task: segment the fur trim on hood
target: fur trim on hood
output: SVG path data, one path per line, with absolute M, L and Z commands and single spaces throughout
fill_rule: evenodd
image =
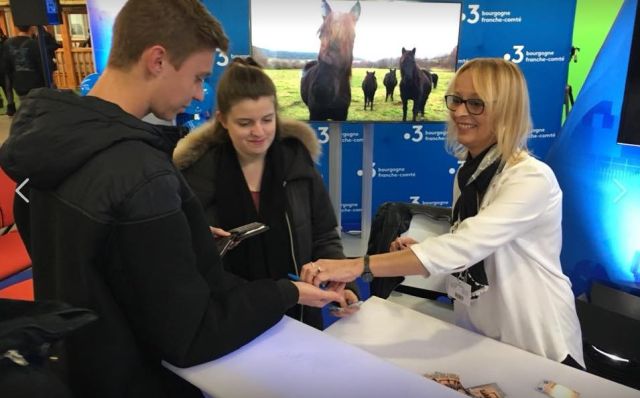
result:
M 195 129 L 179 141 L 173 153 L 173 163 L 180 169 L 184 169 L 189 167 L 208 151 L 210 147 L 216 143 L 221 142 L 222 138 L 220 134 L 216 134 L 214 128 L 216 121 L 209 122 Z M 314 132 L 310 126 L 303 122 L 291 119 L 279 119 L 279 126 L 280 139 L 294 138 L 300 141 L 306 147 L 314 161 L 317 162 L 321 154 L 321 146 Z

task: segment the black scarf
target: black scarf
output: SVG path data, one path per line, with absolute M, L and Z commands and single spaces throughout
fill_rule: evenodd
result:
M 455 224 L 460 222 L 469 217 L 475 216 L 478 212 L 478 207 L 482 200 L 486 192 L 491 181 L 501 166 L 501 160 L 499 156 L 491 162 L 491 158 L 498 154 L 494 149 L 495 143 L 473 159 L 469 153 L 464 164 L 459 170 L 457 180 L 459 189 L 461 193 L 455 204 L 453 211 L 452 223 Z M 488 287 L 488 282 L 484 266 L 484 261 L 481 260 L 463 272 L 454 274 L 456 277 L 461 278 L 470 285 L 472 292 Z M 490 152 L 490 157 L 484 163 L 483 161 Z
M 216 199 L 217 215 L 220 227 L 226 230 L 255 221 L 261 222 L 271 227 L 268 231 L 255 237 L 245 240 L 224 256 L 223 263 L 227 270 L 248 280 L 253 280 L 266 278 L 273 279 L 286 278 L 288 272 L 295 272 L 291 255 L 288 229 L 285 216 L 286 206 L 286 197 L 284 189 L 284 170 L 280 145 L 276 140 L 267 152 L 259 197 L 259 210 L 256 210 L 233 145 L 230 141 L 223 144 L 219 163 L 216 171 L 217 191 Z

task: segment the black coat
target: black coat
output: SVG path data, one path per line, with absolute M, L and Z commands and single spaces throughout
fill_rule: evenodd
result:
M 297 288 L 288 281 L 262 280 L 248 283 L 224 271 L 201 206 L 171 161 L 171 154 L 179 137 L 178 128 L 151 125 L 134 117 L 115 105 L 95 97 L 79 97 L 72 93 L 40 88 L 29 95 L 14 118 L 9 138 L 0 149 L 0 165 L 16 181 L 30 180 L 25 190 L 30 200 L 29 205 L 16 196 L 16 222 L 32 259 L 36 299 L 53 299 L 93 310 L 100 319 L 66 340 L 69 383 L 75 395 L 81 397 L 172 397 L 200 396 L 200 392 L 161 365 L 161 359 L 183 368 L 221 357 L 247 343 L 280 320 L 282 315 L 297 302 Z
M 45 86 L 41 59 L 37 41 L 27 36 L 15 36 L 6 40 L 2 46 L 2 61 L 6 74 L 8 75 L 14 90 L 21 96 L 28 94 L 30 90 Z
M 340 259 L 345 257 L 340 237 L 337 230 L 337 221 L 327 191 L 310 155 L 319 154 L 319 145 L 315 135 L 309 126 L 301 122 L 287 120 L 279 122 L 278 135 L 274 144 L 280 146 L 281 162 L 284 166 L 284 187 L 286 199 L 285 211 L 290 224 L 287 239 L 290 248 L 283 248 L 293 255 L 291 263 L 298 269 L 287 268 L 287 264 L 268 264 L 270 274 L 279 277 L 286 277 L 287 273 L 297 273 L 304 264 L 322 258 Z M 174 154 L 174 161 L 182 171 L 184 176 L 203 206 L 208 220 L 211 226 L 220 226 L 218 213 L 230 210 L 220 208 L 217 199 L 219 189 L 224 189 L 216 180 L 216 175 L 223 150 L 233 150 L 232 145 L 226 145 L 228 138 L 216 132 L 211 123 L 191 133 L 180 142 Z M 322 328 L 322 319 L 319 309 L 305 307 L 305 311 L 301 319 L 297 310 L 287 313 L 317 328 Z M 233 270 L 233 264 L 226 264 L 228 270 Z M 352 283 L 348 287 L 357 292 Z M 243 250 L 241 245 L 232 250 Z M 251 274 L 242 276 L 251 278 Z

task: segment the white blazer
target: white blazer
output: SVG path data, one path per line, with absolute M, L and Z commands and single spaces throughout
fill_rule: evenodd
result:
M 506 165 L 502 172 L 495 175 L 482 201 L 478 214 L 461 222 L 455 232 L 429 238 L 410 247 L 431 275 L 449 274 L 463 270 L 483 259 L 490 288 L 467 306 L 456 300 L 454 307 L 457 324 L 466 328 L 556 361 L 562 361 L 568 354 L 584 367 L 581 332 L 570 281 L 562 271 L 559 257 L 562 244 L 561 220 L 562 216 L 562 192 L 552 171 L 546 164 L 524 153 L 518 163 Z M 454 204 L 460 194 L 456 178 L 454 185 Z

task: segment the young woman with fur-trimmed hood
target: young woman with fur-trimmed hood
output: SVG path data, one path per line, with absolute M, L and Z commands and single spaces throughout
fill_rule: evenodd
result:
M 255 221 L 269 225 L 269 231 L 246 240 L 225 254 L 223 262 L 227 270 L 248 280 L 267 278 L 278 279 L 287 278 L 287 274 L 298 274 L 303 265 L 320 258 L 340 259 L 345 257 L 330 199 L 314 163 L 320 155 L 320 145 L 312 129 L 305 123 L 292 120 L 282 120 L 278 117 L 276 91 L 273 82 L 252 59 L 235 59 L 221 77 L 217 91 L 217 110 L 215 120 L 195 130 L 180 141 L 174 153 L 174 161 L 201 202 L 215 236 L 225 236 L 230 229 Z M 319 329 L 324 326 L 321 311 L 316 308 L 296 306 L 289 311 L 289 315 Z M 344 292 L 344 306 L 358 300 L 354 285 L 348 285 Z M 356 308 L 346 308 L 333 314 L 340 316 L 351 314 Z

